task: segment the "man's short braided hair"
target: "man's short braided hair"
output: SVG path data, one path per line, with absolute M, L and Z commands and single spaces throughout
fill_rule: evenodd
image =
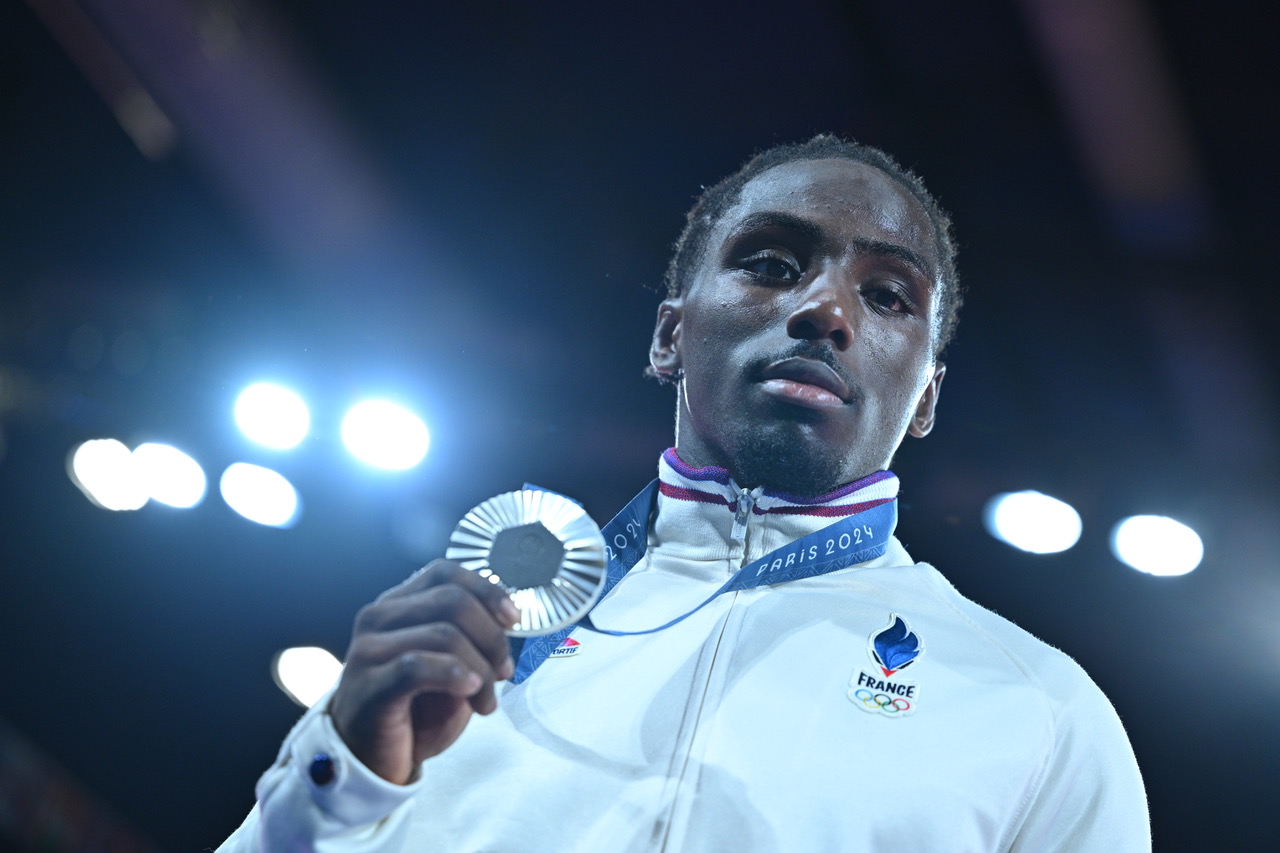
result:
M 904 187 L 925 209 L 933 228 L 939 262 L 939 291 L 936 295 L 940 323 L 934 344 L 934 356 L 940 356 L 954 335 L 962 299 L 956 264 L 957 248 L 953 237 L 950 217 L 927 190 L 920 178 L 879 149 L 823 133 L 801 143 L 776 145 L 755 155 L 736 172 L 703 191 L 686 217 L 686 225 L 677 241 L 665 275 L 667 298 L 675 298 L 684 293 L 704 256 L 710 234 L 715 224 L 739 199 L 742 189 L 753 178 L 773 167 L 797 161 L 825 159 L 847 159 L 878 169 Z

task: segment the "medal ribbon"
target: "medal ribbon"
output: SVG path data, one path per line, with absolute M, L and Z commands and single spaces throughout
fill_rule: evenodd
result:
M 741 568 L 701 604 L 657 627 L 635 631 L 622 631 L 597 628 L 588 614 L 578 623 L 539 637 L 512 638 L 512 653 L 516 661 L 516 672 L 509 681 L 517 684 L 527 679 L 578 625 L 595 632 L 615 636 L 632 636 L 657 632 L 674 625 L 700 610 L 722 594 L 821 575 L 883 556 L 897 521 L 897 502 L 895 498 L 844 518 L 773 551 Z M 647 550 L 649 520 L 656 506 L 660 482 L 656 478 L 602 529 L 608 560 L 606 579 L 599 599 L 604 598 L 639 561 Z

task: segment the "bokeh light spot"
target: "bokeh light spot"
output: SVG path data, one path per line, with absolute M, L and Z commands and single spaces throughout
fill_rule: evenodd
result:
M 300 513 L 299 497 L 295 489 L 284 476 L 270 469 L 246 463 L 234 463 L 225 470 L 220 479 L 220 493 L 229 507 L 245 518 L 263 525 L 275 527 L 288 527 L 295 523 Z
M 273 661 L 272 674 L 277 685 L 294 701 L 304 707 L 311 707 L 337 682 L 342 670 L 342 665 L 336 657 L 325 649 L 317 647 L 293 647 L 280 652 Z
M 178 508 L 192 508 L 203 500 L 207 490 L 207 478 L 202 468 L 194 459 L 182 451 L 169 445 L 157 443 L 142 443 L 132 453 L 134 463 L 144 489 L 154 501 Z
M 114 439 L 96 439 L 84 442 L 73 450 L 69 467 L 71 479 L 90 501 L 104 509 L 120 511 L 138 509 L 147 503 L 149 497 L 134 457 L 123 443 Z
M 1079 540 L 1082 530 L 1081 518 L 1075 509 L 1065 502 L 1033 490 L 996 495 L 987 502 L 984 519 L 987 529 L 996 538 L 1023 551 L 1040 554 L 1056 553 L 1069 549 Z
M 1202 540 L 1193 529 L 1171 518 L 1153 515 L 1140 515 L 1127 518 L 1118 523 L 1111 533 L 1111 548 L 1117 558 L 1138 571 L 1159 576 L 1177 576 L 1186 574 L 1195 569 L 1202 561 L 1204 552 Z
M 234 416 L 237 424 L 246 437 L 260 444 L 276 449 L 290 449 L 297 446 L 308 433 L 310 426 L 310 415 L 307 405 L 298 394 L 285 388 L 268 383 L 257 383 L 245 389 L 238 397 L 234 409 Z
M 344 443 L 350 452 L 363 462 L 376 467 L 393 470 L 405 470 L 418 464 L 426 455 L 430 442 L 429 432 L 424 422 L 414 414 L 391 402 L 382 400 L 372 400 L 358 403 L 349 410 L 342 423 L 341 432 Z

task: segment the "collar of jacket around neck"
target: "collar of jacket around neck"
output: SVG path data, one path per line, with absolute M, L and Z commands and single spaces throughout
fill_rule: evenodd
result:
M 756 498 L 751 511 L 757 515 L 773 514 L 804 515 L 831 518 L 845 517 L 897 498 L 899 479 L 890 471 L 882 470 L 816 498 L 804 498 L 766 490 Z M 717 466 L 693 467 L 681 460 L 675 448 L 669 448 L 663 453 L 659 462 L 660 492 L 667 498 L 722 506 L 730 512 L 737 510 L 739 498 L 743 491 L 733 480 L 728 470 Z

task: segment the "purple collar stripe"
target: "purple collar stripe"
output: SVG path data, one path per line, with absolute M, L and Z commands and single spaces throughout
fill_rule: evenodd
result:
M 732 480 L 730 473 L 725 469 L 717 466 L 695 467 L 690 466 L 680 459 L 674 447 L 666 449 L 663 454 L 663 459 L 681 476 L 693 481 L 713 481 L 727 486 L 731 484 Z

